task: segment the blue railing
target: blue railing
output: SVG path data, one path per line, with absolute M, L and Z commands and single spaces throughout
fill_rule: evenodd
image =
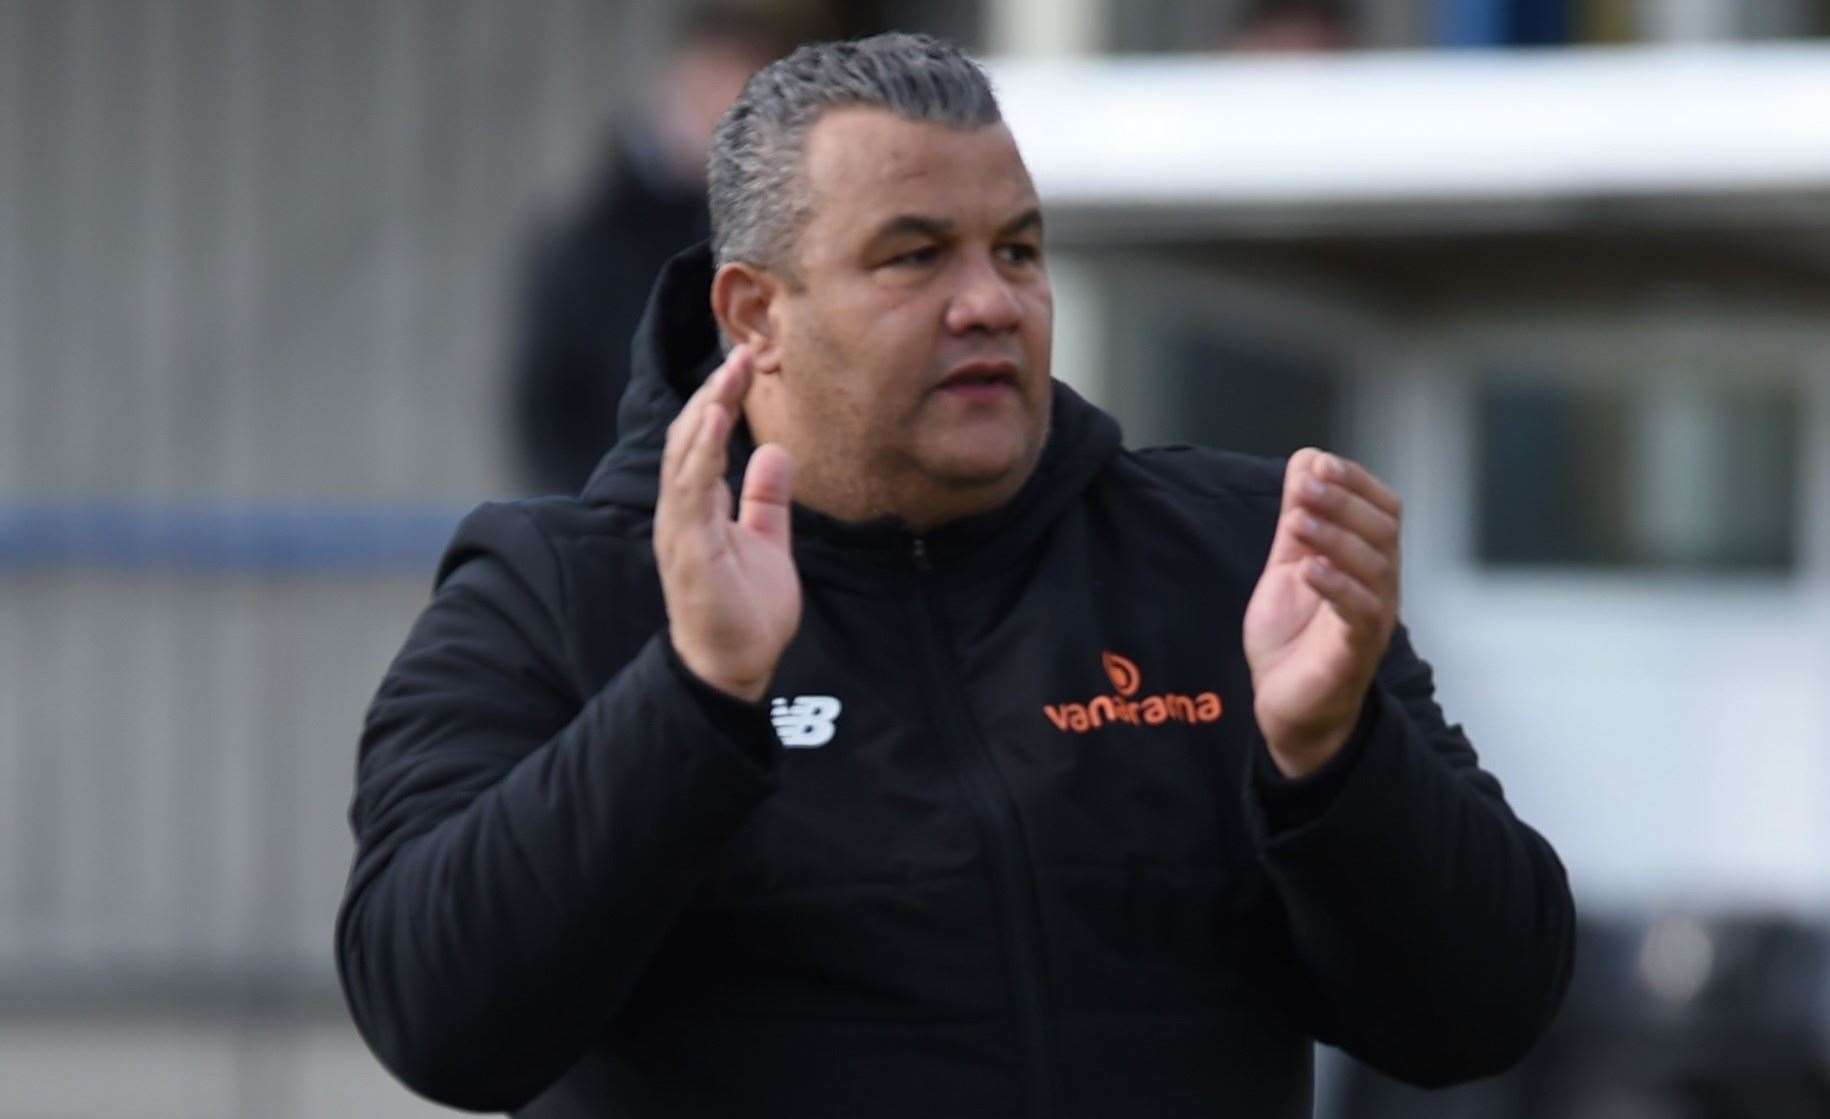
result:
M 149 502 L 100 498 L 0 503 L 0 573 L 54 569 L 264 573 L 430 571 L 466 509 L 443 505 L 305 502 Z

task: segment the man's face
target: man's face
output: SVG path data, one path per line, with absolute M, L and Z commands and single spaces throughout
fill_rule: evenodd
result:
M 1035 192 L 1010 133 L 1002 124 L 967 130 L 905 120 L 886 111 L 860 108 L 829 111 L 809 130 L 803 176 L 812 212 L 793 249 L 793 276 L 771 309 L 780 332 L 780 391 L 788 448 L 807 472 L 857 472 L 859 483 L 920 501 L 927 495 L 977 490 L 1014 491 L 1034 466 L 1046 434 L 1049 413 L 1052 295 L 1042 257 L 1041 217 Z

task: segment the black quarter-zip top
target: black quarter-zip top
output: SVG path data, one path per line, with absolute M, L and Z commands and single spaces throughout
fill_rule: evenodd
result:
M 981 730 L 974 724 L 950 642 L 938 573 L 921 536 L 912 541 L 911 623 L 918 640 L 929 705 L 936 722 L 937 740 L 958 775 L 981 832 L 988 881 L 996 901 L 1000 935 L 1008 963 L 1011 1003 L 1024 1054 L 1027 1113 L 1032 1119 L 1051 1117 L 1054 1086 L 1045 965 L 1041 949 L 1042 934 L 1034 871 L 1017 803 Z

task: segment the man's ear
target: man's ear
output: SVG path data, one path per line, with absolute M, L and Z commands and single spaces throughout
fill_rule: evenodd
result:
M 712 309 L 723 338 L 731 346 L 746 344 L 750 347 L 756 372 L 766 374 L 776 372 L 780 366 L 780 353 L 771 308 L 781 289 L 780 280 L 761 269 L 743 262 L 730 262 L 719 267 L 714 277 L 711 292 Z

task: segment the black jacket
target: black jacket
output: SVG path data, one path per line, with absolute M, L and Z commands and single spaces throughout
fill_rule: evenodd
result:
M 1513 816 L 1459 729 L 1444 724 L 1426 667 L 1397 633 L 1350 747 L 1317 777 L 1279 779 L 1257 731 L 1239 633 L 1279 507 L 1279 464 L 1195 449 L 1122 451 L 1114 421 L 1057 385 L 1052 435 L 1035 477 L 1008 507 L 916 538 L 894 524 L 846 525 L 797 509 L 794 542 L 806 607 L 764 710 L 713 693 L 686 673 L 669 650 L 649 534 L 664 424 L 717 360 L 706 306 L 710 264 L 701 250 L 670 265 L 644 324 L 619 442 L 579 498 L 484 506 L 463 523 L 439 571 L 436 593 L 383 682 L 365 726 L 352 819 L 359 846 L 336 936 L 340 971 L 357 1024 L 383 1062 L 411 1087 L 448 1104 L 545 1116 L 1307 1116 L 1312 1037 L 1332 1043 L 1397 1076 L 1430 1085 L 1497 1072 L 1520 1056 L 1553 1016 L 1570 975 L 1573 910 L 1563 871 L 1547 843 Z

